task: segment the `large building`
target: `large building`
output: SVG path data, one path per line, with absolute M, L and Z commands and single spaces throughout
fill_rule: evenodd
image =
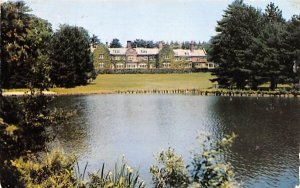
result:
M 190 49 L 172 49 L 169 45 L 165 45 L 161 42 L 159 43 L 158 48 L 133 48 L 131 41 L 127 41 L 127 45 L 126 48 L 108 48 L 107 45 L 99 45 L 93 50 L 95 67 L 96 69 L 100 70 L 111 69 L 109 70 L 132 69 L 213 69 L 215 64 L 207 62 L 207 55 L 205 49 L 195 49 L 195 46 L 193 42 L 190 45 Z

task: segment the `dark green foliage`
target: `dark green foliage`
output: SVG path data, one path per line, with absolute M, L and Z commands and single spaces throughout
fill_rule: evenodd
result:
M 17 87 L 21 87 L 25 85 L 27 76 L 29 72 L 30 68 L 30 63 L 28 60 L 30 56 L 31 41 L 27 38 L 31 31 L 30 22 L 29 8 L 21 0 L 16 2 L 6 2 L 1 5 L 1 72 L 2 70 L 1 78 L 2 86 L 5 88 Z
M 212 40 L 212 48 L 210 52 L 211 60 L 215 62 L 219 66 L 213 73 L 218 77 L 212 81 L 218 81 L 219 85 L 223 87 L 231 87 L 235 86 L 238 88 L 244 88 L 251 77 L 252 69 L 251 70 L 254 53 L 252 51 L 248 51 L 250 45 L 254 43 L 255 39 L 259 34 L 262 27 L 262 18 L 260 12 L 250 6 L 245 5 L 242 1 L 234 1 L 228 8 L 225 12 L 222 20 L 218 22 L 218 25 L 216 29 L 218 33 Z
M 270 89 L 274 90 L 277 86 L 277 84 L 292 83 L 294 77 L 292 72 L 293 60 L 293 53 L 291 47 L 297 37 L 291 37 L 291 32 L 282 16 L 281 10 L 271 2 L 268 6 L 263 14 L 254 8 L 243 3 L 243 1 L 235 0 L 226 10 L 222 20 L 218 22 L 216 30 L 218 33 L 212 40 L 211 50 L 208 50 L 210 60 L 214 61 L 218 66 L 214 72 L 217 78 L 212 80 L 218 82 L 220 87 L 233 88 L 231 87 L 242 88 L 248 86 L 253 89 L 257 89 L 259 85 L 267 82 L 270 83 Z
M 81 27 L 65 25 L 61 25 L 59 29 L 53 36 L 51 40 L 51 51 L 50 58 L 52 63 L 52 67 L 50 75 L 52 81 L 56 86 L 69 87 L 73 87 L 77 85 L 83 85 L 88 83 L 89 79 L 95 79 L 95 74 L 90 47 L 90 38 L 87 31 Z
M 93 48 L 94 48 L 98 47 L 96 46 L 100 44 L 100 38 L 99 40 L 97 36 L 93 34 L 91 38 L 90 37 L 90 42 Z
M 117 38 L 113 39 L 111 43 L 110 44 L 110 48 L 121 48 L 122 46 L 119 40 L 120 39 L 115 39 Z
M 152 41 L 147 41 L 143 39 L 137 39 L 132 43 L 132 47 L 137 48 L 137 47 L 148 48 L 153 48 L 155 47 L 155 43 Z
M 266 20 L 270 22 L 283 22 L 285 21 L 282 16 L 282 11 L 278 8 L 280 7 L 276 6 L 273 2 L 270 2 L 267 6 L 265 10 L 265 13 L 263 14 Z
M 48 59 L 48 46 L 50 38 L 52 34 L 51 24 L 44 20 L 29 14 L 30 9 L 21 0 L 16 2 L 6 2 L 1 5 L 1 33 L 1 52 L 2 50 L 1 59 L 2 63 L 1 65 L 2 71 L 1 78 L 4 89 L 5 88 L 25 87 L 29 84 L 33 85 L 37 84 L 36 79 L 44 79 L 50 82 L 48 73 L 50 66 Z M 43 69 L 43 75 L 36 75 L 36 69 Z

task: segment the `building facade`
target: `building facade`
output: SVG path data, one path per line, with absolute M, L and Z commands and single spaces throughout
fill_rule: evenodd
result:
M 127 41 L 127 45 L 126 48 L 109 48 L 105 45 L 102 44 L 97 46 L 93 51 L 94 61 L 94 65 L 97 70 L 103 70 L 107 69 L 111 70 L 134 69 L 214 69 L 214 64 L 207 61 L 207 55 L 205 49 L 195 49 L 194 45 L 192 42 L 189 49 L 172 49 L 171 46 L 159 43 L 158 48 L 133 48 L 131 42 L 132 41 Z

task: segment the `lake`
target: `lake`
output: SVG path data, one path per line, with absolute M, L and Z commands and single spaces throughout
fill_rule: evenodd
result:
M 216 140 L 234 131 L 238 136 L 232 147 L 225 155 L 225 159 L 233 165 L 236 177 L 243 187 L 294 187 L 298 184 L 299 164 L 300 130 L 300 100 L 296 98 L 219 97 L 211 96 L 171 95 L 111 95 L 65 96 L 57 97 L 55 103 L 67 110 L 77 110 L 77 115 L 72 118 L 70 123 L 54 130 L 58 141 L 57 146 L 64 148 L 66 153 L 73 153 L 79 156 L 80 167 L 88 161 L 88 171 L 96 171 L 101 168 L 103 161 L 109 167 L 113 167 L 114 163 L 121 160 L 124 154 L 129 165 L 139 169 L 142 179 L 146 180 L 148 187 L 151 187 L 151 175 L 149 171 L 150 165 L 155 163 L 155 155 L 163 149 L 170 147 L 174 148 L 178 154 L 182 155 L 187 165 L 191 160 L 192 153 L 198 150 L 201 140 L 195 139 L 199 135 L 210 135 Z

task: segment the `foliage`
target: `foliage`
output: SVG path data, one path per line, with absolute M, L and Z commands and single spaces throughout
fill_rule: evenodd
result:
M 293 61 L 295 58 L 292 48 L 300 49 L 295 44 L 296 37 L 292 37 L 294 31 L 286 22 L 282 16 L 282 11 L 273 3 L 268 4 L 264 13 L 252 7 L 245 4 L 240 0 L 235 0 L 228 8 L 223 16 L 223 19 L 219 21 L 216 30 L 218 33 L 212 40 L 211 49 L 208 51 L 210 60 L 214 61 L 218 66 L 214 72 L 217 77 L 211 81 L 217 81 L 220 87 L 225 87 L 230 88 L 234 87 L 242 89 L 248 86 L 256 90 L 258 86 L 269 81 L 271 90 L 276 89 L 278 84 L 292 83 L 295 75 L 292 73 Z
M 262 17 L 259 11 L 254 8 L 250 6 L 245 5 L 242 1 L 236 0 L 231 4 L 225 12 L 222 20 L 218 22 L 218 25 L 216 29 L 218 33 L 212 40 L 212 48 L 210 52 L 211 60 L 218 65 L 214 73 L 218 78 L 211 80 L 218 82 L 220 86 L 225 87 L 231 87 L 235 86 L 238 88 L 244 88 L 247 84 L 247 80 L 251 79 L 253 55 L 254 55 L 252 51 L 247 51 L 250 45 L 254 44 L 254 39 L 258 36 L 260 31 L 262 27 Z
M 95 74 L 90 47 L 90 38 L 87 31 L 81 27 L 65 25 L 61 25 L 58 31 L 54 33 L 54 34 L 51 40 L 51 52 L 50 57 L 52 64 L 52 68 L 50 74 L 51 79 L 53 83 L 57 86 L 69 87 L 73 87 L 77 85 L 85 85 L 91 79 L 95 79 Z
M 137 187 L 142 188 L 146 187 L 144 181 L 140 179 L 138 170 L 136 173 L 132 167 L 131 167 L 123 160 L 121 165 L 119 168 L 117 163 L 116 162 L 115 167 L 114 172 L 110 171 L 107 173 L 105 173 L 104 164 L 103 164 L 101 169 L 101 173 L 90 173 L 88 182 L 86 184 L 87 187 L 94 188 L 98 187 L 111 188 L 133 188 Z
M 132 47 L 135 48 L 140 48 L 138 47 L 147 48 L 153 48 L 155 47 L 155 43 L 153 41 L 149 40 L 149 41 L 142 39 L 135 39 L 132 44 Z
M 49 105 L 52 99 L 51 98 L 40 93 L 38 95 L 34 90 L 30 95 L 19 98 L 4 98 L 1 106 L 3 111 L 0 115 L 2 119 L 0 126 L 0 148 L 1 152 L 0 159 L 0 172 L 6 172 L 4 173 L 0 173 L 0 179 L 3 184 L 8 186 L 16 184 L 17 174 L 8 161 L 28 154 L 28 153 L 41 151 L 45 149 L 46 142 L 53 138 L 45 131 L 48 126 L 57 126 L 67 119 L 71 114 L 57 109 L 55 110 L 50 110 Z
M 119 40 L 119 39 L 114 38 L 110 44 L 110 48 L 121 48 L 122 46 Z
M 156 188 L 175 187 L 187 187 L 189 183 L 188 172 L 181 156 L 177 155 L 174 150 L 174 149 L 169 148 L 165 151 L 162 151 L 158 156 L 157 160 L 158 162 L 158 166 L 154 165 L 150 167 L 150 172 L 153 174 L 152 179 Z
M 163 68 L 163 64 L 166 63 L 174 64 L 172 63 L 176 60 L 174 60 L 174 52 L 171 47 L 170 45 L 164 45 L 162 49 L 159 52 L 159 56 L 158 60 L 159 58 L 158 66 L 156 67 L 161 68 Z
M 28 155 L 27 157 L 21 157 L 18 159 L 11 161 L 13 167 L 15 167 L 20 174 L 22 183 L 26 187 L 37 187 L 35 188 L 44 187 L 80 187 L 80 182 L 77 181 L 75 174 L 75 157 L 66 157 L 64 153 L 55 150 L 48 154 L 42 159 L 39 159 L 32 155 Z
M 98 70 L 100 69 L 99 65 L 101 64 L 99 63 L 103 63 L 103 68 L 105 69 L 109 69 L 111 65 L 110 64 L 110 60 L 109 51 L 103 44 L 99 44 L 99 46 L 98 44 L 93 52 L 93 61 L 95 69 Z M 101 55 L 101 59 L 100 57 Z
M 195 153 L 192 160 L 191 165 L 185 167 L 183 159 L 175 153 L 174 149 L 169 148 L 169 149 L 160 153 L 158 159 L 159 166 L 155 165 L 151 166 L 150 170 L 155 187 L 161 188 L 176 187 L 216 187 L 238 187 L 234 179 L 234 174 L 231 165 L 224 163 L 223 156 L 227 148 L 231 146 L 236 136 L 233 132 L 231 135 L 227 135 L 221 140 L 215 143 L 211 141 L 209 135 L 206 139 L 202 145 L 202 153 Z
M 92 46 L 92 47 L 96 48 L 96 46 L 100 44 L 100 38 L 99 40 L 97 36 L 93 34 L 91 38 L 90 37 L 90 42 Z
M 209 137 L 204 141 L 203 145 L 203 151 L 200 153 L 196 153 L 193 158 L 192 163 L 192 168 L 191 172 L 193 181 L 198 183 L 204 187 L 234 187 L 235 183 L 234 182 L 234 174 L 232 168 L 230 164 L 224 164 L 222 160 L 222 156 L 228 147 L 232 144 L 236 136 L 234 133 L 231 135 L 227 135 L 221 140 L 215 143 L 212 142 Z

